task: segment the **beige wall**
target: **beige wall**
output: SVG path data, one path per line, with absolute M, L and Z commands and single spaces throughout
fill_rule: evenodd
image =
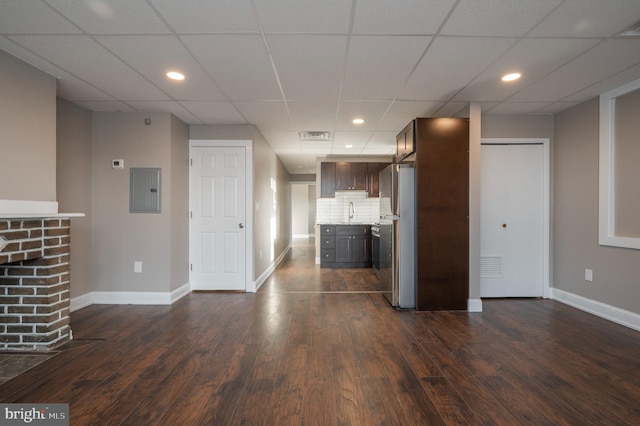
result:
M 183 227 L 180 221 L 188 222 L 187 216 L 172 218 L 174 203 L 174 191 L 177 198 L 181 179 L 174 179 L 172 171 L 172 146 L 178 142 L 179 137 L 171 132 L 172 120 L 170 113 L 128 113 L 95 113 L 93 131 L 93 251 L 94 266 L 93 271 L 94 291 L 147 292 L 167 292 L 187 282 L 171 282 L 174 277 L 172 270 L 174 263 L 172 256 L 189 249 L 182 240 L 172 242 L 172 230 Z M 162 169 L 161 184 L 161 214 L 129 214 L 129 173 L 131 167 L 158 167 Z M 124 159 L 124 170 L 111 169 L 111 159 Z M 143 262 L 143 273 L 133 273 L 134 260 Z M 151 125 L 145 125 L 144 118 L 151 118 Z M 182 141 L 188 150 L 188 140 Z M 186 270 L 187 264 L 177 266 Z M 180 277 L 184 274 L 178 271 L 176 277 Z M 186 181 L 182 185 L 187 190 Z
M 92 112 L 62 99 L 57 99 L 57 196 L 60 212 L 84 213 L 85 217 L 71 219 L 71 297 L 75 298 L 91 292 L 93 288 L 92 266 L 93 262 L 92 255 L 92 173 Z
M 0 187 L 0 199 L 40 201 L 56 201 L 56 79 L 36 69 L 0 50 L 0 179 L 3 183 Z
M 173 290 L 189 282 L 189 168 L 188 164 L 189 158 L 189 126 L 176 117 L 171 115 L 171 138 L 170 142 L 171 162 L 171 244 L 171 271 L 170 290 Z
M 552 139 L 553 135 L 553 117 L 550 115 L 498 115 L 484 114 L 482 117 L 482 123 L 481 138 L 547 138 Z
M 554 252 L 553 287 L 584 297 L 640 314 L 640 250 L 602 246 L 598 245 L 598 196 L 599 102 L 595 99 L 556 115 L 554 124 L 553 163 L 554 184 L 553 215 L 554 227 L 553 238 Z M 584 281 L 585 268 L 593 269 L 593 282 Z

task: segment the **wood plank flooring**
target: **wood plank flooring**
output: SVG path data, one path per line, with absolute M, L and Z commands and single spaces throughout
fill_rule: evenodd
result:
M 369 270 L 328 270 L 314 265 L 310 246 L 297 246 L 257 294 L 227 293 L 193 293 L 171 306 L 91 306 L 73 313 L 71 324 L 76 340 L 58 354 L 0 386 L 0 402 L 70 403 L 71 425 L 492 425 L 636 425 L 640 420 L 640 333 L 548 300 L 485 300 L 483 313 L 393 311 L 376 289 L 375 277 Z

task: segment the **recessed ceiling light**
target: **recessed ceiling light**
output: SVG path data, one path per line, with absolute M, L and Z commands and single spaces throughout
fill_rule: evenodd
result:
M 171 71 L 166 74 L 170 79 L 171 79 L 180 81 L 185 79 L 185 78 L 184 74 L 175 71 Z
M 360 118 L 356 118 L 352 120 L 352 123 L 358 125 L 362 124 L 364 123 L 364 119 Z
M 507 74 L 502 77 L 502 81 L 503 81 L 507 82 L 516 80 L 520 78 L 522 74 L 518 73 L 510 73 L 508 74 Z
M 353 145 L 348 144 L 350 145 L 345 145 L 345 148 L 349 149 L 353 148 Z

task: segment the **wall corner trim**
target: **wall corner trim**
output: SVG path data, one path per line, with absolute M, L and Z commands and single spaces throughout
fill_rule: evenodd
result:
M 255 293 L 261 286 L 275 270 L 278 266 L 284 259 L 285 257 L 292 248 L 291 243 L 289 245 L 271 265 L 258 277 L 254 283 Z
M 482 312 L 483 310 L 482 304 L 482 300 L 480 299 L 468 299 L 468 306 L 467 310 L 470 312 Z
M 561 290 L 556 288 L 552 288 L 552 299 L 591 314 L 638 331 L 640 331 L 640 314 L 629 311 L 591 299 Z

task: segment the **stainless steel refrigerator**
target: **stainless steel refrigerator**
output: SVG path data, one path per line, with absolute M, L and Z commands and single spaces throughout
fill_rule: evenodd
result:
M 416 196 L 415 187 L 415 170 L 411 164 L 392 164 L 379 173 L 380 205 L 380 244 L 379 248 L 380 264 L 380 270 L 379 277 L 382 282 L 383 295 L 394 308 L 416 308 L 416 246 L 415 242 L 416 222 L 415 202 Z

